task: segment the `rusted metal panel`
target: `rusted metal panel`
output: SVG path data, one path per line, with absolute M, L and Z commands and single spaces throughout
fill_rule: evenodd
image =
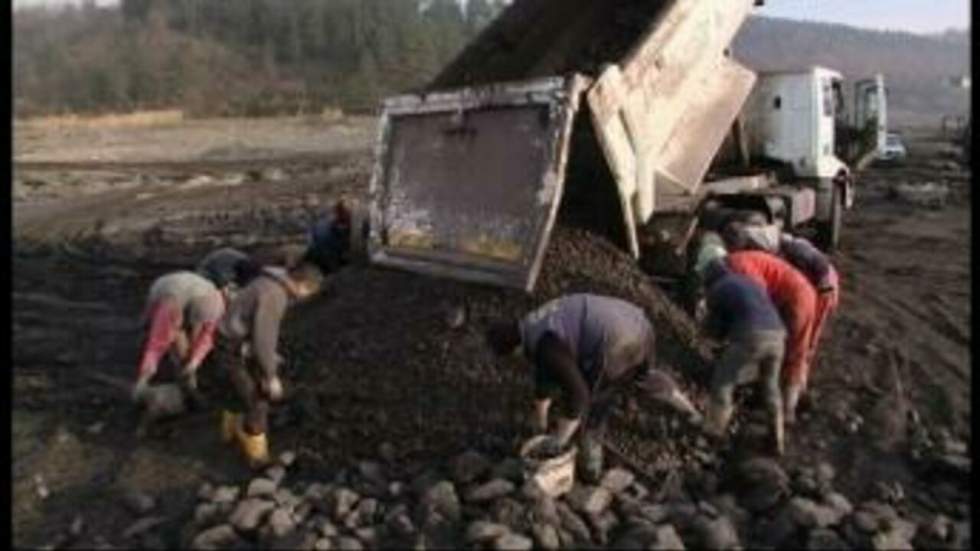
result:
M 710 164 L 750 93 L 755 81 L 755 73 L 727 58 L 719 65 L 718 70 L 706 73 L 691 88 L 692 92 L 688 97 L 688 106 L 663 150 L 658 155 L 658 182 L 668 183 L 688 193 L 696 191 Z
M 587 78 L 573 77 L 504 84 L 419 96 L 403 96 L 385 101 L 371 190 L 372 218 L 370 252 L 373 262 L 431 274 L 527 289 L 533 288 L 561 199 L 572 124 Z

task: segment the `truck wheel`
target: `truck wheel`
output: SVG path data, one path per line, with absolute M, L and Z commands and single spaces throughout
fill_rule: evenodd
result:
M 838 247 L 841 230 L 843 210 L 843 199 L 840 186 L 835 185 L 832 192 L 831 210 L 829 220 L 818 222 L 817 235 L 820 246 L 825 252 L 833 252 Z

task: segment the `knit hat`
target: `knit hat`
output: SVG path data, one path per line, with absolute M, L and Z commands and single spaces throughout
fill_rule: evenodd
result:
M 723 258 L 728 254 L 721 236 L 714 232 L 706 232 L 702 238 L 700 247 L 697 254 L 694 269 L 698 276 L 703 278 L 705 273 L 705 269 L 712 260 Z

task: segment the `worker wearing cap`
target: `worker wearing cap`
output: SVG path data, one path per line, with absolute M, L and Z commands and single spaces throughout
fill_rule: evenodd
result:
M 826 255 L 806 239 L 783 232 L 775 224 L 768 224 L 754 217 L 733 220 L 726 226 L 723 236 L 726 244 L 730 250 L 763 250 L 782 257 L 804 274 L 817 291 L 816 317 L 810 342 L 809 358 L 808 362 L 812 365 L 821 334 L 826 322 L 838 306 L 840 285 L 838 273 Z M 805 389 L 807 383 L 805 379 L 803 383 Z
M 322 275 L 317 268 L 309 264 L 301 264 L 289 269 L 266 267 L 239 292 L 231 302 L 219 328 L 219 336 L 215 353 L 215 362 L 229 374 L 234 390 L 228 401 L 233 403 L 223 410 L 221 423 L 222 437 L 228 443 L 236 440 L 251 466 L 258 467 L 268 463 L 268 415 L 271 403 L 282 400 L 283 388 L 278 369 L 282 360 L 277 351 L 281 323 L 288 306 L 311 296 L 318 292 L 322 283 Z
M 352 254 L 359 254 L 367 234 L 368 226 L 366 215 L 358 205 L 342 200 L 335 203 L 329 214 L 316 221 L 309 232 L 309 245 L 301 261 L 316 265 L 324 275 L 332 273 L 351 262 Z
M 802 273 L 780 257 L 767 252 L 750 250 L 732 252 L 726 258 L 728 266 L 732 271 L 746 276 L 763 287 L 780 312 L 788 332 L 786 352 L 782 373 L 783 397 L 786 424 L 795 422 L 795 410 L 809 374 L 810 341 L 816 320 L 817 297 L 814 288 Z
M 209 280 L 196 273 L 188 271 L 179 271 L 159 277 L 150 288 L 143 317 L 147 330 L 141 352 L 137 379 L 132 392 L 134 401 L 141 402 L 164 354 L 170 351 L 182 367 L 180 379 L 183 386 L 196 400 L 196 372 L 213 347 L 215 329 L 225 310 L 226 295 Z
M 704 327 L 709 336 L 722 340 L 727 345 L 713 369 L 710 384 L 711 396 L 704 425 L 706 432 L 715 436 L 723 435 L 734 413 L 734 390 L 737 385 L 757 379 L 771 418 L 775 452 L 780 456 L 784 450 L 784 416 L 779 378 L 783 362 L 786 339 L 786 330 L 778 312 L 764 289 L 758 283 L 729 269 L 724 260 L 725 252 L 717 250 L 702 257 L 697 267 L 706 288 L 707 312 Z
M 239 250 L 229 247 L 224 247 L 211 252 L 198 263 L 195 270 L 198 274 L 210 280 L 220 289 L 226 290 L 238 287 L 243 287 L 250 279 L 256 275 L 259 268 L 253 261 L 249 255 Z
M 700 423 L 700 415 L 670 376 L 655 368 L 655 337 L 653 328 L 643 310 L 623 300 L 590 294 L 574 294 L 552 300 L 519 320 L 495 322 L 487 332 L 488 344 L 495 353 L 502 356 L 521 350 L 534 367 L 535 394 L 534 423 L 537 430 L 546 431 L 552 398 L 561 390 L 569 403 L 567 415 L 559 418 L 553 440 L 559 448 L 566 447 L 584 420 L 587 425 L 580 438 L 584 452 L 582 470 L 586 479 L 595 479 L 602 471 L 601 437 L 615 396 L 629 385 L 637 385 L 651 397 L 660 400 L 689 415 L 692 422 Z

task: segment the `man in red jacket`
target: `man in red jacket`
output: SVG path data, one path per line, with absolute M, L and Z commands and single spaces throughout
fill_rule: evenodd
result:
M 772 253 L 786 260 L 806 276 L 817 291 L 817 305 L 816 318 L 811 344 L 810 362 L 814 362 L 814 356 L 825 322 L 838 307 L 840 287 L 839 275 L 827 256 L 806 239 L 784 233 L 776 224 L 768 224 L 751 213 L 730 221 L 722 235 L 729 251 L 748 250 L 760 250 Z
M 817 316 L 817 297 L 814 288 L 803 274 L 783 259 L 764 251 L 739 251 L 727 255 L 727 263 L 731 270 L 746 276 L 763 286 L 779 310 L 787 327 L 788 339 L 782 372 L 785 421 L 789 425 L 795 421 L 795 410 L 808 378 L 810 365 L 809 360 L 812 353 L 811 343 Z

